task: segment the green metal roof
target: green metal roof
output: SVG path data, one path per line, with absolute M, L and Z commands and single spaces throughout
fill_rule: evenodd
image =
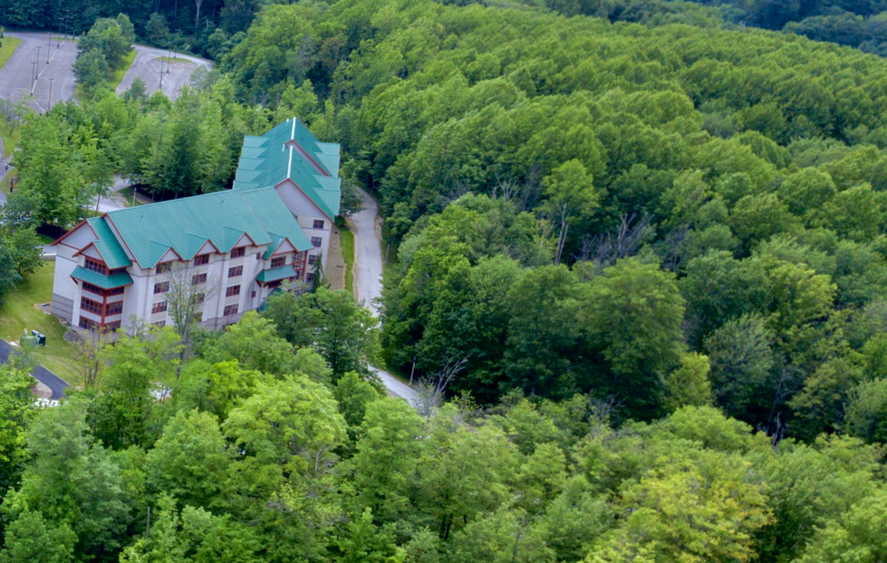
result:
M 295 272 L 292 266 L 283 266 L 261 271 L 257 276 L 256 280 L 263 283 L 268 283 L 289 278 L 294 276 Z
M 109 226 L 102 218 L 89 218 L 88 223 L 98 238 L 94 243 L 95 247 L 99 251 L 107 266 L 112 269 L 124 267 L 131 265 L 131 261 Z
M 230 190 L 109 212 L 103 219 L 112 222 L 141 267 L 152 268 L 171 249 L 185 260 L 191 260 L 208 240 L 221 252 L 228 253 L 245 233 L 257 245 L 273 244 L 274 240 L 269 231 L 286 238 L 299 250 L 309 250 L 312 246 L 306 236 L 273 187 L 245 192 Z
M 128 273 L 119 273 L 109 276 L 104 275 L 79 266 L 72 272 L 71 277 L 99 287 L 105 289 L 112 289 L 132 284 L 133 280 Z
M 260 137 L 245 137 L 234 183 L 235 190 L 246 191 L 275 186 L 288 179 L 301 189 L 306 196 L 331 219 L 338 215 L 341 189 L 338 173 L 340 159 L 338 144 L 319 142 L 301 122 L 294 118 L 282 123 Z M 287 145 L 293 140 L 309 157 L 330 176 L 321 175 L 298 151 Z

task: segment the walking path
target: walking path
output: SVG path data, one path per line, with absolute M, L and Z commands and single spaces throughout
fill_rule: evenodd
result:
M 380 221 L 378 214 L 378 205 L 365 191 L 359 190 L 363 201 L 364 209 L 350 217 L 355 239 L 354 289 L 357 301 L 370 309 L 375 317 L 379 316 L 378 300 L 382 291 L 382 249 Z M 413 406 L 418 405 L 418 394 L 413 388 L 381 369 L 371 366 L 370 369 L 379 376 L 389 393 L 406 400 Z

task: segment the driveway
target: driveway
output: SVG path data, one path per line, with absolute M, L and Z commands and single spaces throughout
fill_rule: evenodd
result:
M 364 191 L 359 189 L 365 209 L 349 217 L 355 239 L 354 289 L 358 303 L 368 306 L 373 315 L 378 318 L 379 314 L 378 300 L 382 290 L 382 247 L 377 203 Z M 371 370 L 378 375 L 389 393 L 406 400 L 414 407 L 418 405 L 418 394 L 413 388 L 381 369 L 371 366 Z
M 375 316 L 379 316 L 378 300 L 382 292 L 382 245 L 379 233 L 378 205 L 373 198 L 363 190 L 358 188 L 362 198 L 364 209 L 350 217 L 354 232 L 355 242 L 355 256 L 354 287 L 356 300 L 371 309 Z
M 45 112 L 50 104 L 55 105 L 57 102 L 73 98 L 76 81 L 72 68 L 77 52 L 76 44 L 73 40 L 59 41 L 58 34 L 27 32 L 5 32 L 6 36 L 21 39 L 22 42 L 0 71 L 0 98 L 19 100 L 27 94 L 33 95 L 32 108 L 40 112 Z
M 69 384 L 51 372 L 39 365 L 32 371 L 31 375 L 50 389 L 52 393 L 50 400 L 59 400 L 65 398 L 65 390 Z M 10 354 L 14 348 L 7 342 L 0 340 L 0 363 L 6 363 Z
M 138 45 L 134 45 L 137 54 L 132 64 L 119 85 L 116 92 L 119 96 L 128 90 L 136 78 L 140 78 L 146 84 L 146 92 L 150 96 L 160 88 L 170 100 L 174 100 L 179 94 L 182 88 L 188 84 L 192 73 L 199 67 L 203 67 L 210 71 L 212 67 L 212 62 L 208 60 L 160 49 Z

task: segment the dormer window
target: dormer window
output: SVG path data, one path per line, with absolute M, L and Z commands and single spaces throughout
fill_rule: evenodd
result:
M 272 258 L 271 263 L 271 267 L 274 268 L 280 267 L 285 265 L 286 263 L 286 256 L 279 256 L 281 257 Z
M 167 263 L 158 264 L 156 268 L 156 273 L 158 274 L 167 273 L 171 271 L 171 262 L 167 262 Z
M 105 264 L 89 258 L 85 258 L 85 263 L 84 267 L 88 270 L 99 273 L 103 275 L 107 275 L 107 268 Z
M 203 255 L 195 256 L 194 261 L 194 265 L 196 266 L 205 265 L 209 263 L 209 257 L 208 253 Z
M 235 258 L 242 257 L 245 255 L 245 247 L 240 247 L 232 250 L 230 256 L 231 258 Z

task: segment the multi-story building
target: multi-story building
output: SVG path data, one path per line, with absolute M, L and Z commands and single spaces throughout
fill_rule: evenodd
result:
M 245 311 L 258 308 L 270 293 L 285 280 L 310 282 L 317 260 L 325 261 L 333 221 L 339 210 L 338 145 L 319 142 L 294 118 L 274 128 L 262 137 L 246 137 L 233 190 L 225 191 L 114 211 L 85 221 L 56 241 L 57 251 L 52 311 L 73 326 L 89 330 L 109 330 L 126 326 L 131 317 L 157 325 L 171 324 L 169 305 L 170 290 L 181 286 L 184 278 L 204 300 L 201 325 L 213 328 L 236 322 Z

